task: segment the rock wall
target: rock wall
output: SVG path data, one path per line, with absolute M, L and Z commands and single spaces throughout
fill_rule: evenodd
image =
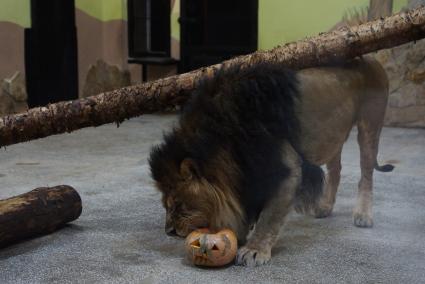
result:
M 387 50 L 383 50 L 377 53 L 375 57 L 380 61 L 387 73 L 390 85 L 390 94 L 385 121 L 385 125 L 407 127 L 425 127 L 425 39 L 415 43 L 411 43 L 398 47 Z
M 394 48 L 377 52 L 374 56 L 381 62 L 387 73 L 390 84 L 390 94 L 385 121 L 385 125 L 391 126 L 408 127 L 425 127 L 425 39 L 415 43 L 413 42 Z M 414 8 L 420 5 L 425 5 L 425 0 L 410 0 L 406 9 Z
M 4 116 L 4 115 L 23 112 L 28 109 L 27 100 L 27 96 L 25 83 L 24 76 L 20 72 L 16 72 L 11 78 L 7 78 L 2 80 L 0 92 L 0 116 Z
M 113 66 L 108 64 L 102 60 L 98 60 L 95 65 L 90 65 L 84 84 L 84 88 L 82 93 L 80 97 L 86 97 L 99 94 L 103 92 L 111 91 L 120 88 L 128 86 L 131 84 L 130 75 L 130 71 L 121 71 L 117 66 Z

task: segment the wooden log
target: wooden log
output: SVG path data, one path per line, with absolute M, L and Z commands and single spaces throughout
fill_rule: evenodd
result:
M 0 201 L 0 248 L 21 240 L 39 235 L 49 234 L 67 223 L 77 219 L 80 215 L 82 211 L 82 206 L 81 199 L 76 190 L 66 184 L 53 187 L 44 187 L 35 189 L 27 193 L 14 197 Z
M 269 51 L 259 51 L 252 54 L 237 57 L 219 64 L 163 79 L 94 96 L 74 101 L 61 102 L 38 108 L 34 108 L 25 113 L 7 116 L 0 119 L 0 146 L 4 146 L 61 133 L 73 131 L 84 127 L 95 126 L 113 122 L 120 123 L 126 119 L 148 113 L 152 113 L 183 104 L 188 99 L 188 93 L 195 89 L 200 80 L 212 77 L 219 68 L 229 68 L 236 64 L 245 68 L 263 62 L 295 69 L 313 67 L 348 59 L 385 48 L 389 48 L 409 42 L 425 38 L 425 6 L 420 8 L 356 26 L 344 28 L 277 47 Z

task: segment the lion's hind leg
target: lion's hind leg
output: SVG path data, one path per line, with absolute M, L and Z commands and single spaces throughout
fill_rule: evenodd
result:
M 371 227 L 373 224 L 372 213 L 373 191 L 372 193 L 373 181 L 373 174 L 374 168 L 381 171 L 391 171 L 393 166 L 389 165 L 383 166 L 379 166 L 377 162 L 377 158 L 380 134 L 383 124 L 388 98 L 388 81 L 386 73 L 380 64 L 369 57 L 364 57 L 364 64 L 362 68 L 367 77 L 365 79 L 365 92 L 361 98 L 360 105 L 357 117 L 358 139 L 360 150 L 360 155 L 361 177 L 359 184 L 356 204 L 353 213 L 354 224 L 359 227 Z
M 329 216 L 332 212 L 335 203 L 337 190 L 340 182 L 341 162 L 341 157 L 342 147 L 337 153 L 326 165 L 327 171 L 325 184 L 324 191 L 319 201 L 317 206 L 314 211 L 315 217 L 318 218 L 324 218 Z
M 356 205 L 353 212 L 353 220 L 356 227 L 372 227 L 373 225 L 372 207 L 373 199 L 373 173 L 377 152 L 377 141 L 379 138 L 379 132 L 370 130 L 371 126 L 366 122 L 361 122 L 358 126 L 358 141 L 360 148 L 361 180 L 359 181 Z
M 358 227 L 373 227 L 373 214 L 372 210 L 373 196 L 373 173 L 374 169 L 377 165 L 377 158 L 380 134 L 382 129 L 386 103 L 386 97 L 382 97 L 382 101 L 377 100 L 373 103 L 369 103 L 363 106 L 359 116 L 357 125 L 358 129 L 358 142 L 360 150 L 360 155 L 361 177 L 358 187 L 358 192 L 356 204 L 353 213 L 354 224 Z

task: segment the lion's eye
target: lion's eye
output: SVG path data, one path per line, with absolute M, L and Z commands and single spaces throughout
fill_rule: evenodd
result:
M 177 204 L 175 203 L 168 203 L 166 207 L 168 213 L 172 214 L 175 213 L 178 208 Z
M 181 213 L 185 211 L 186 210 L 186 206 L 182 203 L 175 203 L 174 206 L 171 207 L 171 209 L 173 213 L 176 212 Z
M 182 204 L 178 203 L 176 203 L 174 207 L 174 210 L 177 211 L 181 211 L 182 207 Z

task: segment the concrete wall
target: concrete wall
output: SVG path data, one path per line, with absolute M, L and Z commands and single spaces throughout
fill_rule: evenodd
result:
M 94 64 L 100 59 L 111 65 L 115 65 L 122 69 L 129 69 L 135 82 L 139 80 L 141 74 L 139 66 L 128 66 L 126 62 L 127 55 L 126 0 L 104 0 L 100 1 L 76 0 L 76 16 L 78 32 L 79 52 L 79 68 L 80 90 L 84 89 L 84 81 L 90 65 Z M 319 1 L 307 0 L 259 0 L 259 49 L 268 49 L 280 44 L 295 40 L 327 30 L 340 19 L 345 11 L 368 6 L 368 0 L 323 0 Z M 0 45 L 0 80 L 11 75 L 16 71 L 24 71 L 23 53 L 24 49 L 23 29 L 30 26 L 30 0 L 0 0 L 0 42 L 4 43 Z M 179 40 L 180 32 L 178 23 L 180 0 L 170 0 L 172 4 L 171 20 L 172 52 L 172 57 L 179 58 Z M 407 0 L 394 0 L 394 11 L 397 11 L 406 4 Z
M 75 0 L 76 8 L 76 23 L 78 31 L 79 65 L 79 71 L 80 93 L 84 88 L 85 82 L 89 67 L 95 64 L 97 60 L 102 60 L 107 64 L 117 66 L 123 70 L 130 70 L 134 82 L 138 82 L 141 75 L 140 66 L 127 64 L 127 25 L 126 0 L 105 0 L 99 1 Z M 259 0 L 259 32 L 258 45 L 259 49 L 268 49 L 280 44 L 295 40 L 327 30 L 340 19 L 345 11 L 368 6 L 368 0 L 323 0 L 319 1 L 307 0 Z M 15 71 L 24 72 L 24 48 L 23 29 L 30 26 L 30 0 L 0 0 L 0 42 L 5 43 L 0 46 L 0 79 L 11 76 Z M 180 0 L 170 0 L 172 4 L 171 21 L 171 51 L 173 57 L 179 59 L 179 42 L 180 32 L 178 23 Z M 401 6 L 405 5 L 407 0 L 395 0 L 394 11 L 399 10 Z
M 127 40 L 127 0 L 75 0 L 78 43 L 78 56 L 80 96 L 86 96 L 141 82 L 141 69 L 139 65 L 127 64 L 128 53 Z M 258 49 L 267 49 L 330 29 L 349 11 L 365 9 L 369 5 L 369 0 L 259 0 L 259 26 Z M 391 93 L 386 123 L 390 125 L 403 126 L 425 126 L 425 84 L 423 52 L 423 41 L 416 45 L 409 45 L 387 51 L 380 52 L 377 56 L 386 69 L 391 81 Z M 18 70 L 23 76 L 15 77 L 17 82 L 7 83 L 7 89 L 22 89 L 19 84 L 23 84 L 24 68 L 24 29 L 30 26 L 30 0 L 0 0 L 0 83 L 6 78 L 11 78 Z M 179 58 L 179 48 L 180 28 L 177 20 L 180 13 L 180 0 L 170 0 L 172 4 L 171 19 L 171 53 L 174 58 Z M 175 68 L 151 67 L 149 71 L 149 79 L 154 79 L 175 73 Z M 424 0 L 394 0 L 393 11 L 396 12 L 408 4 L 424 3 Z M 0 105 L 4 98 L 0 88 Z
M 135 84 L 141 81 L 141 66 L 127 63 L 128 54 L 127 25 L 127 0 L 106 0 L 98 1 L 76 0 L 76 16 L 78 36 L 79 64 L 80 96 L 84 96 L 92 94 L 104 85 L 103 91 L 105 91 L 122 86 L 110 86 L 106 87 L 108 81 L 121 82 L 126 85 L 128 73 L 131 79 L 128 83 Z M 171 53 L 175 58 L 179 59 L 179 41 L 175 39 L 179 32 L 178 19 L 179 0 L 170 0 L 172 5 L 172 28 Z M 163 67 L 151 67 L 148 74 L 150 79 L 154 79 L 175 73 L 175 68 Z M 118 67 L 121 73 L 117 73 L 112 67 Z M 99 70 L 97 68 L 104 68 L 106 65 L 107 69 Z M 102 64 L 95 64 L 101 59 Z M 114 74 L 122 78 L 116 78 Z M 102 75 L 108 73 L 110 75 Z
M 127 54 L 127 47 L 126 0 L 105 0 L 99 1 L 89 0 L 76 0 L 76 21 L 78 41 L 78 53 L 79 81 L 80 95 L 82 95 L 86 84 L 86 78 L 90 67 L 95 65 L 98 60 L 104 61 L 106 64 L 117 67 L 121 70 L 132 69 L 126 64 Z M 25 75 L 24 52 L 24 28 L 30 27 L 31 23 L 30 12 L 30 0 L 0 0 L 0 83 L 3 79 L 12 77 L 16 70 Z M 134 78 L 140 78 L 140 68 L 134 66 Z
M 99 90 L 99 86 L 93 87 L 86 84 L 98 85 L 103 83 L 99 82 L 87 81 L 90 68 L 96 68 L 96 64 L 99 60 L 108 65 L 115 66 L 122 72 L 128 69 L 127 58 L 127 34 L 126 9 L 125 5 L 127 1 L 121 0 L 91 1 L 81 0 L 76 0 L 76 20 L 78 44 L 79 85 L 80 92 L 80 96 L 94 95 L 89 89 Z M 101 91 L 107 91 L 111 88 L 105 88 Z M 117 88 L 123 86 L 111 86 Z M 119 76 L 120 73 L 115 73 Z

